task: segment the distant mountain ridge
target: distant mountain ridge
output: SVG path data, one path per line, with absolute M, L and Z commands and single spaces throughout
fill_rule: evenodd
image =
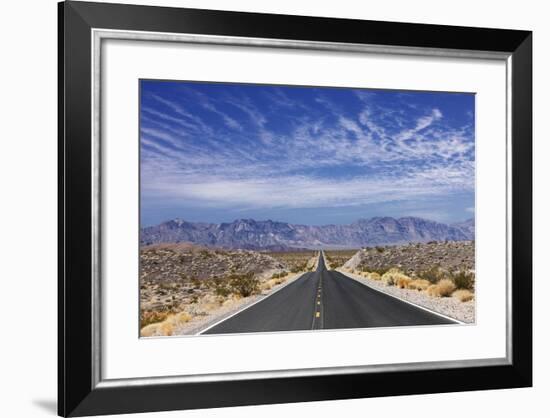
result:
M 414 242 L 443 241 L 462 241 L 475 239 L 475 222 L 473 218 L 463 222 L 452 224 L 446 224 L 416 217 L 404 217 L 397 219 L 390 217 L 376 217 L 368 219 L 360 219 L 349 225 L 333 225 L 313 226 L 293 224 L 269 220 L 261 221 L 250 219 L 239 219 L 229 223 L 196 223 L 178 219 L 167 221 L 155 226 L 142 228 L 140 232 L 140 245 L 147 245 L 161 243 L 189 242 L 209 246 L 258 250 L 262 249 L 279 251 L 294 248 L 353 248 L 376 245 L 395 244 Z

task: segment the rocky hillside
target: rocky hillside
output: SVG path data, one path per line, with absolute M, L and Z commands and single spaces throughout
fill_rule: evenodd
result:
M 287 248 L 354 248 L 375 245 L 438 241 L 456 241 L 473 240 L 475 231 L 473 219 L 462 223 L 450 225 L 415 217 L 405 217 L 397 219 L 389 217 L 377 217 L 368 219 L 361 219 L 349 225 L 330 225 L 318 226 L 298 225 L 273 221 L 256 221 L 252 219 L 242 219 L 220 224 L 186 222 L 180 219 L 171 220 L 156 226 L 143 228 L 140 233 L 141 245 L 188 242 L 208 246 L 248 249 L 252 250 L 263 249 L 283 250 Z
M 475 245 L 473 241 L 464 241 L 462 242 L 442 242 L 418 243 L 399 246 L 373 247 L 360 250 L 349 260 L 343 265 L 345 269 L 364 271 L 382 271 L 391 268 L 397 268 L 411 276 L 433 268 L 438 267 L 445 271 L 450 272 L 461 270 L 473 271 L 475 267 Z
M 265 254 L 242 250 L 228 251 L 217 249 L 212 249 L 186 244 L 160 244 L 140 248 L 140 277 L 142 281 L 153 282 L 179 281 L 184 282 L 191 280 L 213 279 L 231 273 L 241 274 L 253 272 L 256 276 L 268 272 L 281 270 L 286 267 L 283 263 Z

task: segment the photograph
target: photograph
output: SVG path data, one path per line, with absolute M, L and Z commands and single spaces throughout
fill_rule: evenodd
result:
M 457 326 L 475 323 L 475 94 L 468 92 L 445 92 L 388 90 L 347 87 L 278 85 L 139 79 L 140 212 L 139 251 L 140 337 L 328 330 L 408 326 Z

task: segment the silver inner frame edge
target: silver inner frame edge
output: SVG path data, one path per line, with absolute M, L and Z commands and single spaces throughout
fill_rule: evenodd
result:
M 388 372 L 505 365 L 512 364 L 512 321 L 511 262 L 511 178 L 512 163 L 511 152 L 511 93 L 513 61 L 511 54 L 503 52 L 375 45 L 241 37 L 154 32 L 117 30 L 92 28 L 91 32 L 92 92 L 91 104 L 92 108 L 92 174 L 92 366 L 92 387 L 97 388 L 139 386 L 220 381 L 232 381 L 256 379 Z M 506 184 L 506 304 L 507 308 L 506 329 L 506 357 L 481 359 L 350 366 L 245 372 L 201 374 L 172 376 L 116 379 L 102 379 L 101 372 L 102 357 L 101 348 L 101 209 L 101 52 L 102 41 L 109 39 L 161 42 L 179 42 L 196 44 L 280 48 L 340 52 L 420 56 L 431 57 L 462 58 L 506 61 L 506 157 L 507 161 Z

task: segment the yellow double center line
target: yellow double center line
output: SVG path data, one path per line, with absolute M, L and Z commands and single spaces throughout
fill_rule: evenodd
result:
M 312 324 L 312 329 L 315 329 L 316 322 L 317 320 L 321 321 L 318 328 L 323 328 L 322 323 L 323 323 L 322 312 L 322 273 L 320 273 L 321 275 L 318 286 L 316 295 L 315 302 L 314 316 Z

